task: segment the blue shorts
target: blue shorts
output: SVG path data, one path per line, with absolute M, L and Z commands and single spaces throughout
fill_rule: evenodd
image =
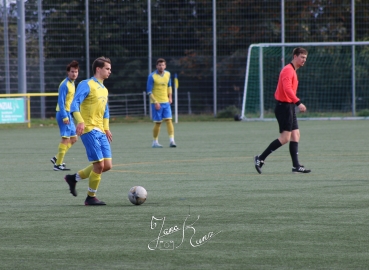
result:
M 165 103 L 160 103 L 161 108 L 158 110 L 155 109 L 155 104 L 151 104 L 152 110 L 152 120 L 155 122 L 160 122 L 164 119 L 172 119 L 172 114 L 171 107 L 169 102 Z
M 95 129 L 87 133 L 81 135 L 80 137 L 85 147 L 88 160 L 93 163 L 102 161 L 104 159 L 111 159 L 112 157 L 110 144 L 105 133 L 99 131 Z
M 72 117 L 70 113 L 71 112 L 67 112 L 67 115 L 69 119 L 69 123 L 68 125 L 64 124 L 63 119 L 59 111 L 56 114 L 56 118 L 59 128 L 60 132 L 60 136 L 64 138 L 69 138 L 75 136 L 76 136 L 76 129 L 73 118 Z

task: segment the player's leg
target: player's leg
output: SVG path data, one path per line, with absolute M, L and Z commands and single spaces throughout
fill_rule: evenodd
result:
M 70 192 L 73 196 L 77 196 L 76 185 L 78 181 L 89 178 L 90 175 L 93 169 L 93 164 L 89 165 L 83 169 L 79 170 L 78 172 L 74 174 L 66 175 L 64 178 L 67 183 L 69 186 Z M 87 156 L 89 160 L 95 161 L 94 159 L 90 159 L 90 150 L 88 150 L 93 143 L 95 142 L 94 140 L 94 136 L 90 134 L 91 132 L 84 134 L 81 137 L 82 143 L 84 144 L 86 151 Z
M 110 146 L 105 134 L 96 130 L 93 130 L 80 136 L 85 147 L 87 156 L 89 161 L 93 163 L 85 168 L 86 169 L 80 170 L 77 174 L 71 175 L 66 175 L 65 179 L 69 186 L 70 192 L 73 196 L 78 196 L 75 188 L 78 180 L 86 178 L 88 174 L 89 181 L 88 194 L 85 201 L 85 205 L 105 205 L 105 203 L 101 201 L 96 198 L 96 193 L 101 180 L 101 175 L 104 169 L 104 156 L 101 145 L 108 148 L 110 152 Z M 102 139 L 102 137 L 106 140 Z M 111 154 L 110 155 L 111 160 Z
M 290 104 L 286 104 L 277 102 L 275 109 L 275 115 L 278 122 L 280 135 L 278 138 L 271 142 L 261 155 L 254 156 L 254 162 L 255 168 L 260 175 L 261 173 L 261 168 L 264 164 L 265 159 L 273 152 L 286 143 L 290 140 L 292 127 L 291 122 L 292 117 L 289 117 L 289 110 Z
M 70 142 L 70 136 L 71 132 L 70 127 L 69 125 L 64 124 L 62 117 L 61 117 L 59 112 L 57 112 L 56 116 L 59 128 L 61 139 L 61 140 L 58 146 L 58 152 L 54 158 L 51 159 L 54 160 L 54 171 L 61 171 L 70 170 L 66 168 L 64 163 L 63 163 L 65 155 L 68 149 L 68 145 Z
M 308 169 L 307 169 L 302 165 L 299 163 L 298 154 L 298 148 L 300 137 L 300 133 L 297 120 L 296 115 L 294 115 L 294 120 L 290 143 L 289 145 L 289 149 L 292 161 L 292 172 L 295 173 L 309 173 L 312 171 Z
M 167 127 L 167 131 L 169 138 L 169 145 L 171 148 L 175 148 L 176 146 L 176 144 L 174 138 L 174 127 L 172 121 L 172 119 L 165 119 Z
M 86 152 L 88 156 L 89 161 L 93 163 L 93 168 L 89 176 L 89 184 L 85 205 L 107 205 L 102 201 L 96 198 L 96 193 L 98 189 L 101 179 L 102 173 L 104 169 L 105 162 L 104 161 L 105 158 L 111 159 L 111 152 L 110 145 L 107 138 L 105 134 L 96 130 L 92 130 L 92 131 L 88 133 L 81 136 L 81 140 L 82 139 L 86 148 Z
M 104 172 L 109 171 L 112 167 L 112 156 L 111 145 L 108 140 L 107 136 L 104 133 L 104 135 L 100 137 L 100 142 L 102 154 L 104 159 L 103 168 L 102 172 Z
M 51 160 L 52 163 L 54 163 L 54 170 L 57 171 L 63 170 L 62 171 L 68 170 L 63 162 L 66 154 L 69 149 L 77 140 L 77 138 L 75 126 L 73 121 L 69 113 L 68 114 L 68 118 L 72 120 L 68 123 L 70 124 L 65 124 L 62 117 L 58 111 L 56 115 L 61 137 L 61 141 L 59 144 L 58 149 L 58 153 Z
M 89 158 L 90 162 L 93 159 L 98 159 L 99 161 L 93 163 L 93 168 L 89 176 L 89 182 L 88 195 L 85 201 L 85 205 L 105 205 L 105 203 L 101 201 L 96 198 L 96 194 L 99 185 L 101 181 L 101 177 L 102 173 L 111 169 L 112 167 L 112 157 L 110 144 L 105 134 L 100 132 L 95 132 L 95 141 L 93 142 L 94 150 L 90 151 Z M 96 141 L 100 147 L 97 149 Z
M 152 108 L 152 119 L 154 123 L 153 132 L 152 130 L 153 136 L 152 148 L 162 148 L 162 145 L 159 144 L 158 139 L 160 132 L 161 125 L 162 121 L 162 108 L 161 106 L 159 110 L 156 110 L 155 105 L 156 104 L 151 104 Z
M 110 170 L 112 167 L 112 162 L 111 155 L 110 144 L 107 144 L 106 147 L 103 147 L 103 156 L 106 157 L 104 160 L 103 172 Z M 89 165 L 83 169 L 82 169 L 75 174 L 73 179 L 76 181 L 81 181 L 79 180 L 87 179 L 91 173 L 91 172 L 93 169 L 93 164 L 91 164 Z
M 66 150 L 68 150 L 77 142 L 78 138 L 77 134 L 76 133 L 76 128 L 72 117 L 70 115 L 69 119 L 70 117 L 70 122 L 69 126 L 70 132 L 70 140 L 68 144 L 68 149 Z
M 254 161 L 255 167 L 259 174 L 261 174 L 261 168 L 264 164 L 266 158 L 273 152 L 283 145 L 279 139 L 279 138 L 271 142 L 261 155 L 257 156 L 254 156 Z M 283 132 L 280 137 L 282 136 L 284 137 L 288 137 L 288 132 Z
M 56 112 L 56 119 L 59 129 L 60 137 L 61 135 L 62 139 L 65 134 L 65 126 L 63 122 L 59 112 Z M 56 164 L 57 160 L 57 156 L 59 152 L 60 144 L 62 142 L 59 142 L 57 154 L 50 159 L 50 160 L 53 164 L 53 167 Z
M 153 133 L 153 142 L 152 147 L 154 148 L 158 148 L 160 146 L 161 146 L 158 141 L 158 139 L 160 132 L 161 126 L 161 122 L 154 122 Z M 156 146 L 157 146 L 157 147 L 153 147 Z
M 161 107 L 163 107 L 163 111 L 162 116 L 163 114 L 163 119 L 165 120 L 167 128 L 167 132 L 169 137 L 169 146 L 173 148 L 176 147 L 176 144 L 174 140 L 174 127 L 172 121 L 172 114 L 171 110 L 170 103 L 166 103 Z
M 51 161 L 54 166 L 56 161 L 57 161 L 56 156 L 57 155 L 53 156 L 50 160 Z M 60 127 L 58 119 L 59 112 L 56 112 L 55 118 L 56 118 L 58 126 L 59 126 L 59 131 L 60 129 Z
M 91 164 L 89 165 L 83 169 L 77 172 L 76 177 L 76 181 L 82 180 L 83 179 L 87 179 L 89 176 L 93 168 L 93 164 Z
M 295 168 L 297 168 L 300 166 L 298 158 L 298 145 L 300 138 L 300 132 L 298 126 L 298 124 L 295 112 L 293 112 L 294 117 L 293 118 L 293 125 L 291 134 L 291 138 L 289 146 L 289 149 L 292 162 L 292 166 Z
M 70 139 L 68 150 L 69 150 L 70 147 L 74 145 L 77 141 L 78 139 L 77 135 L 75 136 L 71 136 Z
M 65 167 L 65 164 L 63 164 L 64 158 L 68 149 L 68 145 L 70 140 L 69 137 L 62 137 L 61 141 L 59 144 L 58 148 L 58 152 L 56 156 L 55 155 L 56 159 L 55 163 L 54 168 L 55 171 L 64 170 L 70 170 Z
M 71 136 L 69 139 L 69 143 L 68 141 L 67 146 L 66 152 L 65 155 L 73 145 L 77 142 L 78 138 L 78 137 L 77 135 L 73 135 L 75 136 Z
M 96 195 L 97 189 L 101 180 L 101 173 L 103 166 L 103 161 L 98 162 L 94 162 L 94 163 L 79 171 L 75 174 L 70 175 L 66 175 L 64 179 L 68 183 L 70 191 L 70 192 L 73 196 L 77 196 L 76 186 L 77 182 L 83 179 L 89 178 L 88 194 L 85 203 L 85 205 L 94 205 L 96 201 L 95 199 Z M 100 173 L 96 173 L 95 171 L 101 172 Z M 86 201 L 88 201 L 91 203 L 86 203 Z
M 87 179 L 91 173 L 91 172 L 93 168 L 93 164 L 90 164 L 90 165 L 74 174 L 64 176 L 65 181 L 68 183 L 70 189 L 70 193 L 74 196 L 77 196 L 76 186 L 77 182 L 83 179 Z
M 76 128 L 73 119 L 68 111 L 68 114 L 70 121 L 67 128 L 68 128 L 68 132 L 70 137 L 69 136 L 69 141 L 67 143 L 67 148 L 65 152 L 65 154 L 67 153 L 72 146 L 73 145 L 77 142 L 78 138 L 77 134 L 76 133 Z
M 98 189 L 99 185 L 101 181 L 101 176 L 104 164 L 104 160 L 97 162 L 93 163 L 93 169 L 90 174 L 89 177 L 89 184 L 88 189 L 87 196 L 85 200 L 85 205 L 91 205 L 95 206 L 100 205 L 106 205 L 106 203 L 96 198 L 96 193 Z

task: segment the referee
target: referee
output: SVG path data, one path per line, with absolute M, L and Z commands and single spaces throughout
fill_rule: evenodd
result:
M 278 139 L 272 141 L 262 154 L 254 157 L 255 168 L 260 175 L 262 173 L 261 169 L 264 164 L 266 157 L 283 145 L 289 142 L 289 149 L 292 161 L 292 173 L 308 173 L 312 172 L 299 163 L 298 156 L 298 144 L 300 137 L 300 133 L 295 111 L 295 106 L 297 106 L 300 112 L 305 112 L 306 108 L 305 106 L 296 95 L 298 86 L 298 80 L 296 70 L 303 66 L 306 62 L 308 53 L 306 49 L 298 47 L 293 50 L 293 60 L 282 69 L 280 73 L 277 88 L 274 96 L 276 100 L 275 115 L 278 122 L 280 135 Z

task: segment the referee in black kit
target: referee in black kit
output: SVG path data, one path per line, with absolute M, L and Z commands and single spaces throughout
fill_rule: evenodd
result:
M 267 156 L 286 143 L 290 142 L 289 149 L 292 161 L 292 173 L 308 173 L 312 172 L 299 163 L 298 156 L 298 144 L 300 137 L 300 132 L 298 127 L 298 123 L 295 111 L 295 106 L 297 106 L 301 113 L 306 111 L 305 105 L 301 103 L 300 99 L 296 96 L 298 85 L 298 80 L 296 70 L 304 65 L 307 59 L 308 52 L 305 48 L 298 47 L 293 50 L 293 60 L 281 70 L 276 91 L 274 95 L 277 103 L 275 109 L 275 115 L 278 121 L 280 134 L 279 138 L 270 143 L 263 153 L 254 157 L 255 168 L 260 175 L 262 173 L 261 169 Z

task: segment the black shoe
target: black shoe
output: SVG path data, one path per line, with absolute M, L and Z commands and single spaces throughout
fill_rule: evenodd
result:
M 64 178 L 68 185 L 69 185 L 70 193 L 74 196 L 76 197 L 77 196 L 76 187 L 76 182 L 77 184 L 76 178 L 76 174 L 72 174 L 74 175 L 66 175 Z
M 55 166 L 57 159 L 57 158 L 55 156 L 51 158 L 50 160 Z
M 308 169 L 306 169 L 303 165 L 299 165 L 299 167 L 295 168 L 297 167 L 293 167 L 292 169 L 292 173 L 309 173 L 312 171 Z
M 86 207 L 88 205 L 95 206 L 106 205 L 106 203 L 102 201 L 101 201 L 95 197 L 93 197 L 87 196 L 86 201 L 85 199 L 85 203 Z
M 54 157 L 53 157 L 50 159 L 51 163 L 55 165 L 57 161 L 57 159 L 55 155 Z M 65 166 L 65 163 L 60 164 L 64 166 Z
M 65 165 L 54 165 L 54 171 L 70 171 L 70 169 L 66 168 Z
M 254 159 L 255 168 L 260 175 L 262 173 L 261 168 L 264 164 L 264 161 L 260 160 L 259 157 L 260 156 L 255 156 Z

